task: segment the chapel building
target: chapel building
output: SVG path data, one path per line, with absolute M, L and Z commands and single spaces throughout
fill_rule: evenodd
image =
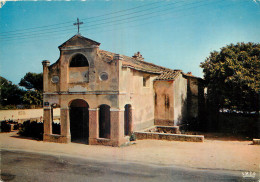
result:
M 119 146 L 125 143 L 129 142 L 129 137 L 133 132 L 138 131 L 157 125 L 179 126 L 188 119 L 198 117 L 203 99 L 203 92 L 202 79 L 192 76 L 191 73 L 186 74 L 179 70 L 174 70 L 156 65 L 145 61 L 141 54 L 138 51 L 134 56 L 130 57 L 113 53 L 99 49 L 100 43 L 77 34 L 61 45 L 59 46 L 60 57 L 52 66 L 48 60 L 43 61 L 44 95 L 44 141 L 65 143 L 74 142 L 80 142 L 90 144 L 97 144 L 115 146 Z M 60 107 L 60 133 L 56 135 L 53 131 L 53 121 L 52 110 L 56 107 Z

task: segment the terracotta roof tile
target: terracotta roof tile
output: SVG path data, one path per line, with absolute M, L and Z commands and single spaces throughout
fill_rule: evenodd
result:
M 136 70 L 153 73 L 157 74 L 161 74 L 155 79 L 158 80 L 173 80 L 183 72 L 180 70 L 174 70 L 160 66 L 134 58 L 122 55 L 120 55 L 123 67 L 129 67 Z M 99 50 L 99 54 L 100 54 L 104 61 L 109 62 L 113 60 L 113 58 L 117 54 L 102 50 Z
M 121 59 L 123 66 L 124 67 L 128 67 L 142 71 L 155 73 L 159 74 L 164 72 L 165 71 L 170 71 L 172 70 L 161 66 L 156 65 L 145 61 L 130 57 L 124 55 L 120 55 L 122 59 Z M 99 53 L 103 58 L 106 61 L 108 61 L 109 58 L 110 62 L 116 54 L 115 53 L 107 52 L 109 51 L 100 50 Z
M 168 71 L 164 72 L 155 79 L 157 80 L 173 80 L 183 72 L 180 70 L 171 70 L 173 71 Z

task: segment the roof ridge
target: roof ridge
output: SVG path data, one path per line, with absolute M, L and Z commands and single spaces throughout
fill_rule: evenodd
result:
M 139 65 L 140 64 L 144 64 L 152 66 L 156 68 L 163 69 L 159 71 L 162 71 L 166 70 L 173 71 L 175 70 L 168 68 L 158 65 L 157 65 L 153 63 L 141 60 L 136 59 L 132 57 L 127 56 L 122 54 L 118 54 L 121 55 L 123 57 L 130 59 L 134 62 Z M 105 52 L 112 54 L 116 54 L 118 53 L 109 52 L 111 51 L 101 50 L 100 48 L 100 51 Z M 127 60 L 123 60 L 127 62 L 129 61 Z
M 59 46 L 57 47 L 60 48 L 66 44 L 66 43 L 70 41 L 74 38 L 77 37 L 85 39 L 88 41 L 92 42 L 97 45 L 100 45 L 100 43 L 93 40 L 85 37 L 80 34 L 76 34 L 70 38 Z

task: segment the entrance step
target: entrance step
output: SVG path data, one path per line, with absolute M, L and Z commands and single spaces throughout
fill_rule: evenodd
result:
M 145 139 L 166 140 L 173 141 L 180 141 L 199 142 L 203 142 L 204 140 L 204 136 L 202 135 L 189 135 L 181 134 L 178 126 L 156 126 L 146 129 L 143 131 L 134 132 L 136 139 L 140 140 Z
M 151 128 L 146 129 L 143 131 L 148 132 L 153 132 L 166 133 L 177 134 L 181 134 L 181 132 L 179 130 L 179 126 L 154 126 Z

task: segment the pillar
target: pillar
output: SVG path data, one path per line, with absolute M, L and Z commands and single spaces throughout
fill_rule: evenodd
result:
M 48 77 L 49 71 L 48 67 L 50 64 L 51 63 L 47 60 L 43 60 L 45 61 L 42 61 L 43 69 L 43 90 L 44 92 L 48 91 L 48 81 L 49 83 Z
M 44 118 L 44 136 L 43 140 L 46 141 L 48 141 L 49 137 L 52 133 L 52 118 L 51 111 L 51 107 L 44 107 L 43 120 Z
M 99 136 L 99 108 L 94 109 L 90 109 L 89 107 L 89 144 L 92 145 L 90 144 L 95 144 L 97 143 L 96 140 Z
M 63 64 L 60 64 L 60 78 L 63 78 L 61 79 L 60 80 L 60 91 L 63 92 L 67 92 L 68 90 L 69 74 L 69 67 L 68 62 L 64 59 L 66 59 L 66 56 L 63 56 L 63 54 L 61 51 L 60 62 Z
M 60 121 L 61 133 L 62 141 L 63 139 L 62 143 L 69 143 L 71 141 L 70 128 L 69 110 L 69 107 L 62 107 L 64 108 L 60 108 Z
M 119 146 L 126 142 L 126 140 L 124 136 L 124 110 L 116 109 L 111 108 L 110 110 L 111 124 L 111 138 L 112 146 Z
M 131 105 L 130 109 L 129 118 L 130 121 L 129 128 L 130 133 L 133 133 L 134 125 L 133 126 L 134 122 L 134 116 L 133 118 L 134 114 L 134 109 Z

